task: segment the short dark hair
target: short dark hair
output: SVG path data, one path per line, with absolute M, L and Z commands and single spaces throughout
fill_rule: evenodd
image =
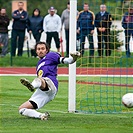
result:
M 33 10 L 32 16 L 34 16 L 34 12 L 37 11 L 38 11 L 39 14 L 38 15 L 39 17 L 41 12 L 40 9 L 36 8 Z
M 0 10 L 5 9 L 7 8 L 3 7 L 1 8 L 0 9 Z
M 2 9 L 6 9 L 5 10 L 7 9 L 3 7 L 1 8 L 0 9 L 0 13 Z
M 49 52 L 50 50 L 49 45 L 45 42 L 40 42 L 42 41 L 38 42 L 37 42 L 35 46 L 35 50 L 37 50 L 37 47 L 39 44 L 44 45 L 46 46 L 46 50 Z
M 88 5 L 89 7 L 89 4 L 88 3 L 84 3 L 84 5 Z
M 19 3 L 24 5 L 24 2 L 21 1 L 17 3 L 19 4 Z

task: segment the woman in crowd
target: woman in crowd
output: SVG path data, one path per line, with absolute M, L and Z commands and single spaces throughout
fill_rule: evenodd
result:
M 32 33 L 33 36 L 37 43 L 38 41 L 39 43 L 41 36 L 41 35 L 43 31 L 43 17 L 40 16 L 40 10 L 37 8 L 33 10 L 33 12 L 32 16 L 28 18 L 27 29 L 30 35 L 30 38 Z M 32 57 L 36 57 L 36 54 L 35 49 L 31 49 L 31 55 Z

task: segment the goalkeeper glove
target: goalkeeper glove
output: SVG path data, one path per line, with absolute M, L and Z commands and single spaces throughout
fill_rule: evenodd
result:
M 73 57 L 73 62 L 71 63 L 73 63 L 78 59 L 76 58 L 80 57 L 80 52 L 77 51 L 69 54 Z

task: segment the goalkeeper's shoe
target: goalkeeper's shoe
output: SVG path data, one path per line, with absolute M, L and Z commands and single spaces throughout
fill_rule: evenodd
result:
M 81 53 L 77 51 L 69 54 L 73 57 L 73 61 L 74 63 L 77 59 L 77 58 L 81 56 L 80 54 Z
M 48 119 L 50 116 L 49 112 L 46 112 L 42 114 L 40 118 L 42 119 L 40 120 L 48 120 Z
M 34 87 L 33 86 L 27 79 L 23 78 L 22 79 L 21 77 L 20 82 L 25 86 L 32 92 L 34 91 Z

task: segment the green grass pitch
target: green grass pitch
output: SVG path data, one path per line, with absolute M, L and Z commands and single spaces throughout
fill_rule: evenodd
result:
M 133 131 L 133 114 L 131 113 L 115 114 L 79 114 L 75 113 L 75 114 L 67 112 L 68 100 L 68 83 L 66 82 L 60 82 L 59 85 L 59 89 L 58 94 L 57 94 L 55 99 L 46 105 L 46 106 L 39 110 L 41 112 L 49 111 L 51 115 L 50 119 L 47 121 L 43 121 L 36 119 L 29 118 L 22 116 L 18 113 L 18 107 L 24 102 L 29 99 L 32 94 L 32 93 L 28 91 L 25 87 L 20 84 L 19 79 L 22 77 L 10 76 L 1 76 L 0 79 L 0 133 L 44 133 L 42 132 L 49 133 L 61 133 L 59 132 L 66 133 L 113 133 L 132 133 Z M 63 77 L 59 77 L 59 81 L 68 79 Z M 31 80 L 35 77 L 25 77 Z

